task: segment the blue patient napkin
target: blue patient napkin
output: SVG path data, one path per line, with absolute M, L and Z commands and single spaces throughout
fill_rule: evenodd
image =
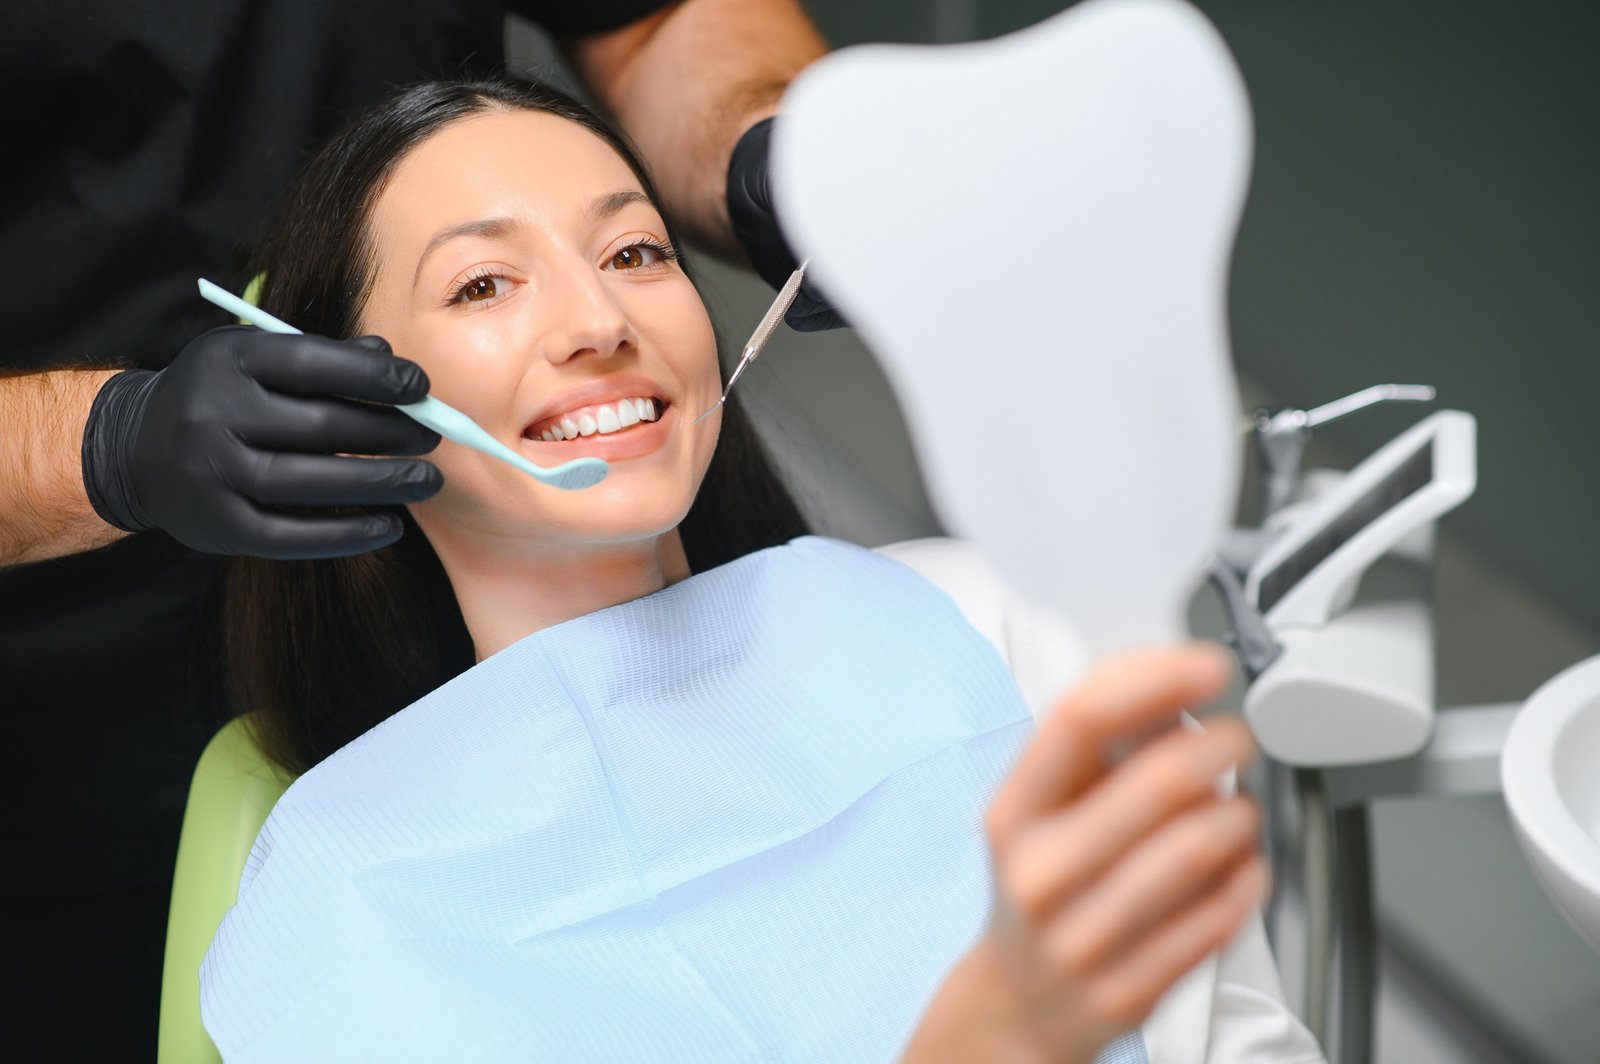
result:
M 980 816 L 1034 727 L 1006 665 L 945 594 L 900 564 L 840 542 L 809 536 L 527 637 L 420 700 L 308 772 L 282 797 L 263 830 L 201 971 L 203 1020 L 228 1061 L 894 1061 L 945 975 L 981 933 L 989 906 L 989 872 Z M 1104 1059 L 1144 1061 L 1137 1032 Z

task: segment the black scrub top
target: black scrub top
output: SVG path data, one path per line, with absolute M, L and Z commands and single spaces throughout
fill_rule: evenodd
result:
M 196 296 L 196 276 L 240 285 L 267 217 L 296 169 L 354 113 L 400 86 L 433 77 L 492 72 L 502 65 L 505 4 L 484 0 L 76 0 L 68 5 L 19 0 L 0 15 L 0 101 L 4 202 L 0 209 L 0 374 L 86 364 L 164 367 L 189 339 L 227 318 Z M 97 551 L 0 571 L 0 712 L 7 741 L 0 818 L 10 874 L 0 879 L 5 897 L 85 893 L 169 879 L 189 776 L 203 742 L 239 707 L 223 705 L 203 616 L 222 559 L 189 551 L 162 534 L 147 532 Z M 624 25 L 663 5 L 663 0 L 554 0 L 509 5 L 557 35 L 582 35 Z

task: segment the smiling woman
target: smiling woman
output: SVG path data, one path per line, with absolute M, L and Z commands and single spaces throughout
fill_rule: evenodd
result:
M 544 85 L 500 80 L 420 85 L 378 107 L 344 132 L 311 163 L 271 233 L 263 261 L 262 307 L 311 332 L 338 338 L 373 333 L 429 373 L 431 392 L 543 466 L 590 454 L 613 463 L 605 482 L 577 493 L 549 489 L 476 452 L 445 441 L 431 457 L 446 477 L 441 494 L 405 514 L 406 535 L 394 546 L 361 556 L 289 562 L 237 557 L 229 563 L 223 625 L 233 698 L 249 708 L 258 744 L 288 770 L 301 771 L 516 637 L 804 534 L 807 526 L 736 404 L 696 427 L 681 412 L 707 406 L 720 390 L 713 332 L 647 175 L 625 142 L 586 108 Z
M 367 556 L 303 562 L 233 561 L 228 588 L 227 647 L 261 746 L 298 777 L 266 820 L 200 972 L 202 1017 L 226 1059 L 795 1061 L 1110 1060 L 1159 1064 L 1288 1064 L 1320 1059 L 1281 1004 L 1254 910 L 1265 885 L 1250 802 L 1217 790 L 1219 775 L 1251 754 L 1238 720 L 1171 730 L 1109 768 L 1103 752 L 1225 688 L 1227 661 L 1215 648 L 1171 647 L 1101 664 L 1062 698 L 1085 661 L 1072 631 L 1011 598 L 972 550 L 942 539 L 869 550 L 811 536 L 731 398 L 718 416 L 696 419 L 722 392 L 712 328 L 646 175 L 623 143 L 579 105 L 535 85 L 493 82 L 421 85 L 379 108 L 336 139 L 310 166 L 269 246 L 263 307 L 314 332 L 389 347 L 425 368 L 433 393 L 541 465 L 592 454 L 612 464 L 598 486 L 561 492 L 447 440 L 433 454 L 445 486 L 408 510 L 403 539 Z

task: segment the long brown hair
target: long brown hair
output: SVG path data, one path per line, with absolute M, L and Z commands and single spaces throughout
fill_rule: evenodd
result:
M 403 536 L 395 544 L 366 554 L 321 560 L 280 561 L 243 557 L 230 559 L 224 581 L 222 640 L 229 694 L 236 709 L 249 712 L 255 741 L 272 760 L 296 774 L 473 664 L 473 648 L 444 570 L 415 522 L 402 510 Z M 631 168 L 653 203 L 660 203 L 642 164 L 623 138 L 584 106 L 548 86 L 521 79 L 428 82 L 411 88 L 370 110 L 339 135 L 307 166 L 268 237 L 262 262 L 262 308 L 308 332 L 344 339 L 353 336 L 375 271 L 367 218 L 398 160 L 421 141 L 455 119 L 494 109 L 525 109 L 553 114 L 578 124 L 606 141 Z M 700 572 L 807 532 L 805 521 L 787 489 L 780 482 L 735 398 L 724 409 L 719 442 L 692 508 L 679 528 L 691 570 Z

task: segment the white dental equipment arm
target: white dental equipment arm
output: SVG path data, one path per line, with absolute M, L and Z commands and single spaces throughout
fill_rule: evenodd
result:
M 1410 429 L 1345 475 L 1333 489 L 1299 509 L 1250 569 L 1245 587 L 1245 598 L 1264 615 L 1267 628 L 1282 648 L 1279 657 L 1258 676 L 1245 695 L 1245 714 L 1264 751 L 1285 764 L 1310 767 L 1387 761 L 1417 753 L 1432 735 L 1434 719 L 1432 607 L 1423 593 L 1351 609 L 1356 587 L 1372 564 L 1428 531 L 1440 516 L 1471 496 L 1476 484 L 1475 420 L 1466 413 L 1442 410 Z
M 1367 1064 L 1372 1049 L 1377 937 L 1372 895 L 1366 803 L 1383 793 L 1471 793 L 1487 789 L 1504 711 L 1455 711 L 1447 728 L 1438 728 L 1434 692 L 1434 637 L 1430 571 L 1434 523 L 1473 493 L 1476 481 L 1475 420 L 1464 412 L 1442 411 L 1411 428 L 1347 473 L 1322 475 L 1322 489 L 1300 503 L 1290 503 L 1300 485 L 1300 458 L 1314 420 L 1304 410 L 1257 414 L 1253 431 L 1262 472 L 1263 530 L 1238 530 L 1217 575 L 1252 683 L 1245 694 L 1245 715 L 1268 758 L 1262 762 L 1268 851 L 1279 874 L 1266 917 L 1270 935 L 1283 895 L 1284 845 L 1299 856 L 1306 936 L 1302 1014 L 1319 1041 L 1329 1046 L 1330 969 L 1336 952 L 1339 959 L 1339 1014 L 1331 1040 L 1340 1064 Z M 1318 408 L 1321 422 L 1385 399 L 1426 400 L 1432 389 L 1385 384 Z M 1289 774 L 1298 798 L 1299 818 L 1287 831 L 1280 812 Z M 1386 594 L 1357 589 L 1381 565 Z M 1248 573 L 1241 589 L 1234 568 Z

